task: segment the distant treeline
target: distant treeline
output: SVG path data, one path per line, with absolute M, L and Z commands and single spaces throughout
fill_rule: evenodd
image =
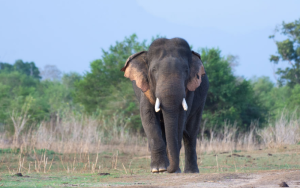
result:
M 27 129 L 36 127 L 40 121 L 50 121 L 54 119 L 64 118 L 65 114 L 84 114 L 88 116 L 100 117 L 111 117 L 117 114 L 122 116 L 128 124 L 128 131 L 138 132 L 143 131 L 139 115 L 139 105 L 134 95 L 131 82 L 125 78 L 120 70 L 129 56 L 137 52 L 148 49 L 150 42 L 145 41 L 139 42 L 137 36 L 134 34 L 120 42 L 117 42 L 106 51 L 102 50 L 103 54 L 102 58 L 91 62 L 91 71 L 81 75 L 77 73 L 69 73 L 63 74 L 54 66 L 46 66 L 44 70 L 39 70 L 33 62 L 25 62 L 18 60 L 13 64 L 0 62 L 0 129 L 4 131 L 13 132 L 12 114 L 21 116 L 26 111 L 30 116 L 26 124 Z M 223 56 L 220 49 L 210 48 L 198 49 L 209 79 L 210 86 L 203 116 L 205 124 L 205 129 L 213 129 L 217 131 L 221 129 L 225 122 L 234 123 L 242 132 L 249 129 L 252 121 L 259 121 L 259 126 L 262 127 L 277 117 L 283 110 L 294 111 L 300 106 L 300 20 L 290 23 L 283 23 L 280 31 L 288 38 L 283 41 L 275 41 L 278 49 L 277 55 L 270 55 L 270 61 L 275 63 L 288 61 L 289 67 L 283 70 L 279 68 L 276 73 L 279 81 L 275 84 L 267 77 L 258 77 L 248 80 L 233 73 L 233 69 L 236 64 L 236 57 L 231 55 Z M 269 37 L 276 40 L 274 35 Z

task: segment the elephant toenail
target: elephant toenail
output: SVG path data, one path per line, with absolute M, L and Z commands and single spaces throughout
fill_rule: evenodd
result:
M 153 173 L 158 173 L 160 171 L 156 168 L 154 168 L 150 171 Z
M 163 172 L 168 170 L 165 168 L 159 168 L 159 172 Z

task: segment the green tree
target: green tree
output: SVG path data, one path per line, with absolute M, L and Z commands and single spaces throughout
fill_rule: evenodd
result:
M 0 72 L 0 124 L 5 124 L 9 126 L 12 123 L 10 117 L 13 111 L 17 111 L 21 109 L 25 102 L 28 96 L 32 96 L 33 98 L 37 96 L 37 88 L 39 84 L 39 80 L 31 76 L 26 75 L 16 71 L 11 72 Z M 40 104 L 34 102 L 33 101 L 31 107 L 28 111 L 31 116 L 31 121 L 34 121 L 36 119 L 42 119 L 45 111 L 42 110 L 43 114 L 39 112 L 44 108 L 36 107 Z
M 293 89 L 291 89 L 290 96 L 287 101 L 287 104 L 291 110 L 296 110 L 296 108 L 299 112 L 300 108 L 299 110 L 300 104 L 300 84 L 296 84 L 298 85 L 295 85 Z
M 37 88 L 39 97 L 39 100 L 44 103 L 45 106 L 47 106 L 47 111 L 48 113 L 46 118 L 56 117 L 58 116 L 62 116 L 67 113 L 77 111 L 81 112 L 82 110 L 80 106 L 80 104 L 75 104 L 73 99 L 74 91 L 75 93 L 75 88 L 74 84 L 80 80 L 82 76 L 76 73 L 69 73 L 63 75 L 61 81 L 47 79 L 40 82 L 39 88 Z
M 259 103 L 267 109 L 268 109 L 269 112 L 275 109 L 276 108 L 275 105 L 277 101 L 272 97 L 271 96 L 275 88 L 274 87 L 274 83 L 269 79 L 271 78 L 267 77 L 263 76 L 264 77 L 253 77 L 251 80 L 251 84 L 253 88 L 254 92 L 254 94 L 259 101 Z
M 115 93 L 116 91 L 121 92 L 120 88 L 121 89 L 124 84 L 129 85 L 129 82 L 125 82 L 124 75 L 120 70 L 124 65 L 128 57 L 134 53 L 148 49 L 144 41 L 141 43 L 137 41 L 137 36 L 134 34 L 128 38 L 126 37 L 124 41 L 120 42 L 116 42 L 115 46 L 110 46 L 109 51 L 102 50 L 103 54 L 102 58 L 96 60 L 91 63 L 91 72 L 86 73 L 80 81 L 75 84 L 77 91 L 75 96 L 76 100 L 84 105 L 86 110 L 90 112 L 96 111 L 97 108 L 104 109 L 108 107 L 108 102 Z
M 38 68 L 36 67 L 34 62 L 23 62 L 22 60 L 18 60 L 12 65 L 11 65 L 7 63 L 1 63 L 0 61 L 0 72 L 11 72 L 16 71 L 31 77 L 39 79 L 41 78 L 40 76 L 40 72 Z
M 13 65 L 12 65 L 8 63 L 6 63 L 0 62 L 0 72 L 5 72 L 3 71 L 9 72 L 13 71 Z
M 295 110 L 299 110 L 300 103 L 300 99 L 299 95 L 300 91 L 300 85 L 298 84 L 291 88 L 290 87 L 286 85 L 281 87 L 275 87 L 273 82 L 267 77 L 261 77 L 259 78 L 253 78 L 251 81 L 256 96 L 261 106 L 262 105 L 267 110 L 270 120 L 274 120 L 278 118 L 282 115 L 283 110 L 287 110 L 287 112 L 291 112 L 292 114 Z
M 272 62 L 276 64 L 280 61 L 286 61 L 289 63 L 289 67 L 288 67 L 284 69 L 278 68 L 277 72 L 275 73 L 279 75 L 279 77 L 280 77 L 278 81 L 280 85 L 281 86 L 286 84 L 290 87 L 294 87 L 296 84 L 300 84 L 300 19 L 293 22 L 287 23 L 283 22 L 281 28 L 276 30 L 277 33 L 280 32 L 288 38 L 282 41 L 274 41 L 276 42 L 277 48 L 277 54 L 275 55 L 271 55 L 270 60 Z M 268 38 L 272 38 L 275 40 L 275 35 L 273 35 Z
M 62 84 L 68 88 L 69 89 L 74 90 L 75 88 L 75 83 L 81 80 L 82 78 L 83 77 L 79 74 L 75 72 L 69 72 L 71 73 L 67 73 L 63 75 L 62 80 Z
M 48 80 L 41 81 L 37 75 L 38 71 L 33 71 L 35 75 L 31 75 L 31 73 L 25 71 L 29 69 L 37 67 L 24 62 L 23 64 L 21 60 L 12 65 L 5 63 L 1 63 L 0 78 L 0 124 L 1 126 L 5 125 L 5 129 L 12 133 L 16 126 L 12 121 L 12 117 L 17 118 L 23 110 L 22 109 L 29 98 L 31 101 L 26 114 L 28 115 L 27 125 L 34 125 L 43 120 L 50 120 L 53 116 L 62 115 L 71 111 L 82 111 L 82 110 L 79 104 L 74 104 L 72 95 L 75 90 L 74 83 L 80 80 L 81 78 L 80 74 L 74 73 L 64 74 L 61 82 Z M 27 128 L 24 124 L 22 127 Z
M 220 128 L 226 120 L 232 123 L 237 122 L 237 125 L 243 130 L 248 129 L 252 120 L 257 120 L 264 121 L 265 119 L 264 115 L 265 109 L 257 101 L 254 91 L 250 82 L 242 78 L 234 76 L 231 66 L 231 61 L 232 57 L 226 58 L 221 56 L 221 51 L 218 49 L 211 48 L 213 49 L 201 49 L 201 58 L 204 64 L 205 70 L 208 76 L 210 88 L 209 89 L 205 107 L 204 111 L 203 118 L 207 120 L 207 125 L 209 129 L 209 127 Z
M 103 54 L 102 58 L 96 60 L 91 63 L 91 72 L 87 72 L 83 77 L 83 79 L 75 83 L 76 90 L 75 95 L 75 100 L 84 105 L 86 111 L 90 114 L 100 110 L 106 114 L 111 115 L 116 112 L 121 113 L 131 121 L 131 128 L 141 127 L 139 115 L 138 104 L 135 98 L 131 83 L 124 79 L 124 73 L 120 71 L 129 56 L 140 51 L 147 50 L 148 46 L 146 45 L 146 41 L 138 42 L 137 37 L 134 33 L 131 37 L 127 37 L 122 42 L 118 42 L 114 45 L 110 46 L 108 51 L 102 50 Z

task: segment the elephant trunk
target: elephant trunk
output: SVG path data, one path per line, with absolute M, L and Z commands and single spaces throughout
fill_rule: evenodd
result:
M 179 149 L 178 130 L 178 113 L 170 111 L 163 110 L 163 115 L 165 126 L 165 131 L 167 144 L 168 156 L 170 164 L 169 165 L 167 169 L 168 172 L 171 173 L 176 172 L 179 168 Z
M 180 79 L 180 75 L 174 78 L 174 75 L 170 75 L 164 79 L 158 81 L 156 89 L 156 96 L 158 99 L 155 108 L 156 110 L 160 109 L 162 111 L 164 123 L 165 133 L 167 145 L 168 156 L 170 164 L 167 168 L 168 173 L 179 172 L 179 154 L 181 145 L 181 140 L 180 140 L 182 132 L 182 128 L 183 124 L 178 122 L 183 122 L 180 118 L 182 115 L 179 113 L 183 113 L 185 108 L 187 110 L 188 107 L 185 100 L 182 100 L 186 97 L 185 94 L 184 80 Z

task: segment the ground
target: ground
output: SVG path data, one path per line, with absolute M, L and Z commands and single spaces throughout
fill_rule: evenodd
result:
M 34 174 L 25 177 L 13 176 L 2 176 L 1 186 L 8 187 L 121 187 L 154 187 L 187 187 L 191 188 L 196 187 L 214 187 L 218 188 L 229 187 L 253 187 L 257 188 L 262 187 L 280 187 L 279 184 L 283 182 L 287 183 L 289 187 L 300 187 L 300 170 L 275 170 L 271 171 L 268 171 L 252 173 L 231 173 L 195 174 L 155 174 L 131 175 L 123 175 L 117 176 L 111 175 L 83 174 L 72 175 L 60 174 L 42 175 Z
M 224 187 L 280 187 L 279 184 L 285 182 L 291 187 L 300 187 L 300 145 L 280 147 L 281 148 L 249 151 L 240 151 L 204 153 L 198 155 L 199 174 L 170 174 L 166 173 L 154 174 L 150 174 L 150 158 L 148 154 L 132 154 L 124 152 L 115 151 L 96 154 L 82 153 L 62 154 L 47 150 L 35 150 L 25 151 L 6 149 L 0 149 L 0 186 L 5 187 L 121 187 Z M 181 167 L 183 170 L 184 158 L 184 154 L 181 154 Z M 16 176 L 19 172 L 23 176 Z

